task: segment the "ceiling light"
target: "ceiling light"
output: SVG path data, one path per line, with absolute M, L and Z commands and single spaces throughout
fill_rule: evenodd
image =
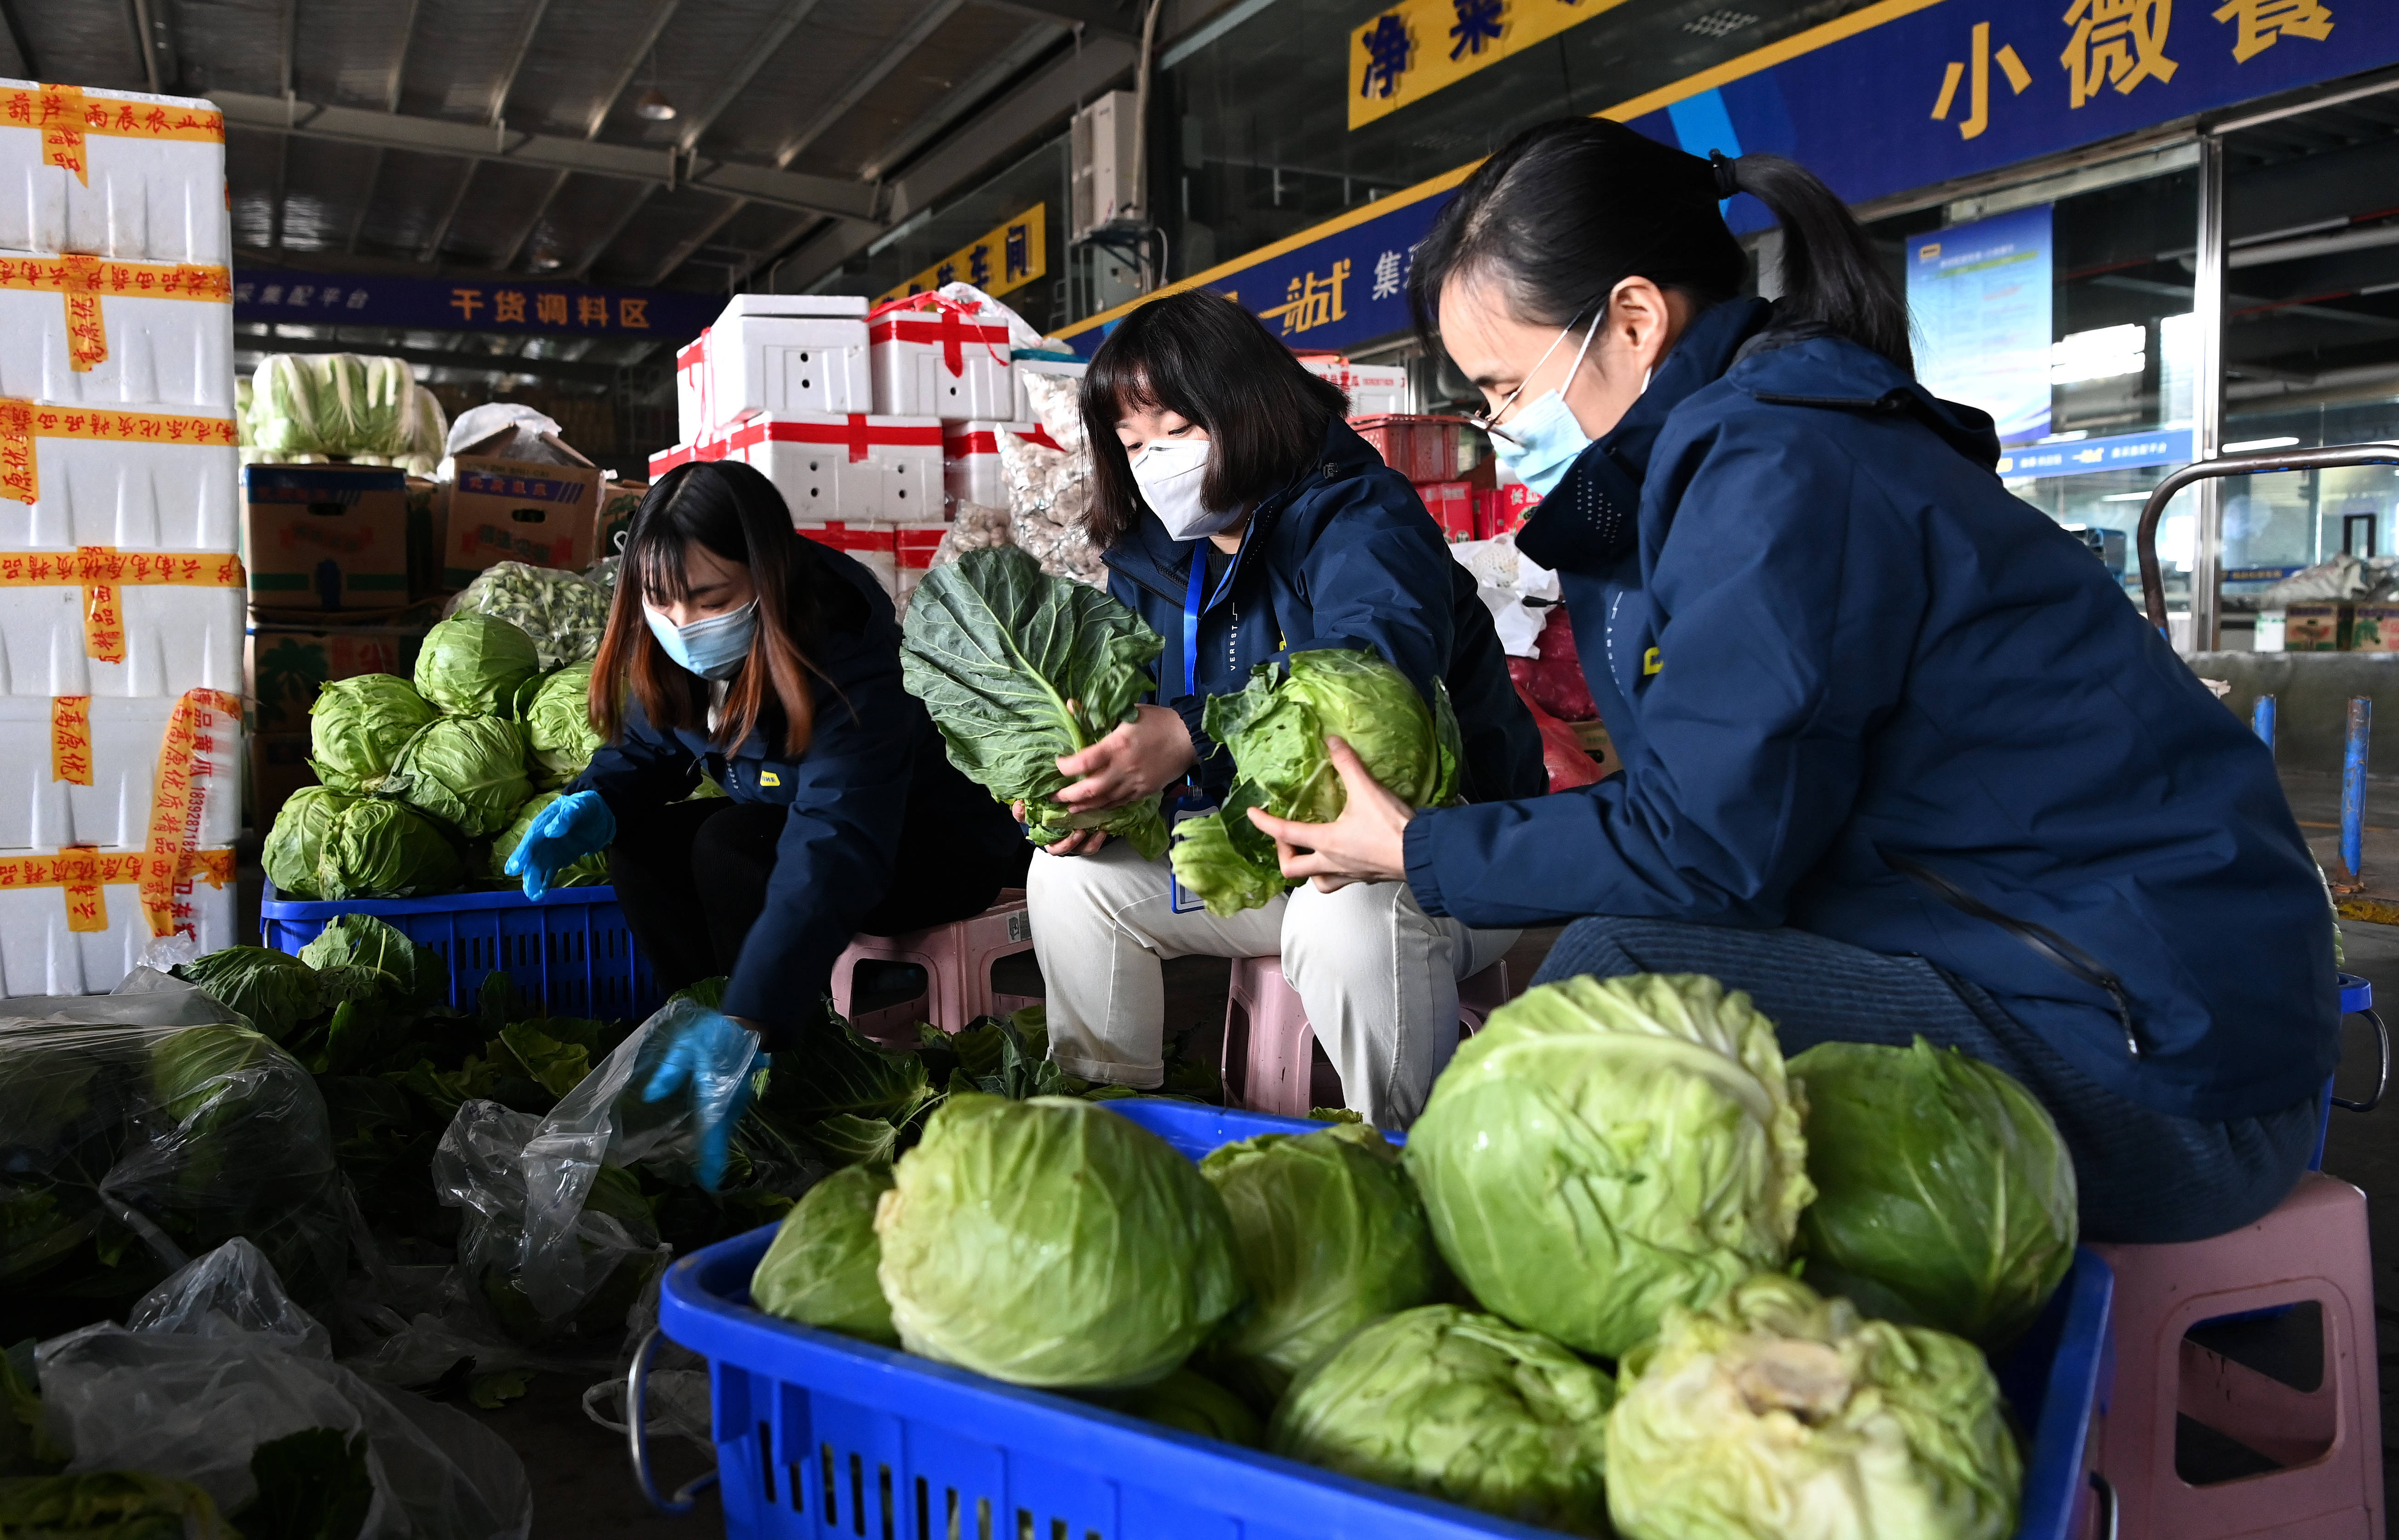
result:
M 677 115 L 677 110 L 667 97 L 654 86 L 638 98 L 633 106 L 634 113 L 641 117 L 654 121 L 672 120 Z
M 2219 453 L 2229 454 L 2268 451 L 2297 446 L 2301 441 L 2297 436 L 2282 436 L 2228 443 L 2221 446 Z

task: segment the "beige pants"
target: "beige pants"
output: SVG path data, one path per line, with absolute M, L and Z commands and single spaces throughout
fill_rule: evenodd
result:
M 1306 885 L 1262 907 L 1225 918 L 1172 911 L 1168 861 L 1146 861 L 1123 842 L 1112 839 L 1097 854 L 1072 858 L 1035 853 L 1027 885 L 1035 945 L 1045 984 L 1051 1057 L 1066 1073 L 1145 1089 L 1162 1083 L 1163 959 L 1191 955 L 1239 957 L 1279 955 L 1314 1031 L 1340 1074 L 1349 1105 L 1378 1128 L 1403 1128 L 1411 1124 L 1458 1042 L 1457 981 L 1498 961 L 1519 935 L 1513 930 L 1474 930 L 1453 919 L 1428 917 L 1404 883 L 1358 884 L 1327 895 Z

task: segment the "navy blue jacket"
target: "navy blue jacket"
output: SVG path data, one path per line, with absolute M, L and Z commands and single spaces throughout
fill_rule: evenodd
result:
M 2193 677 L 2085 547 L 1999 481 L 1987 416 L 1932 399 L 1889 360 L 1837 337 L 1760 338 L 1769 307 L 1734 300 L 1701 315 L 1620 426 L 1585 453 L 1608 455 L 1638 494 L 1637 546 L 1562 574 L 1581 660 L 1625 771 L 1569 794 L 1419 815 L 1405 834 L 1409 880 L 1425 909 L 1479 925 L 1514 926 L 1602 913 L 1809 931 L 1888 955 L 1917 955 L 1983 987 L 2082 1074 L 2117 1095 L 2165 1114 L 2220 1120 L 2278 1111 L 2319 1094 L 2337 1053 L 2337 1006 L 2327 900 L 2263 745 Z M 2057 932 L 2112 972 L 2128 993 L 2139 1051 L 2135 1057 L 2108 993 L 2043 958 L 2010 928 L 1935 894 L 1941 878 L 2002 914 Z M 1576 518 L 1567 489 L 1541 507 L 1519 540 L 1544 547 L 1535 524 Z
M 1109 589 L 1166 640 L 1157 696 L 1183 716 L 1200 756 L 1196 779 L 1217 801 L 1235 778 L 1231 760 L 1200 729 L 1205 697 L 1244 689 L 1252 668 L 1294 651 L 1370 647 L 1403 671 L 1430 699 L 1433 679 L 1446 681 L 1466 750 L 1460 789 L 1469 801 L 1539 795 L 1547 785 L 1538 734 L 1515 694 L 1488 610 L 1410 484 L 1337 417 L 1328 426 L 1323 453 L 1289 485 L 1258 506 L 1213 603 L 1200 616 L 1196 679 L 1184 679 L 1183 622 L 1190 567 L 1205 542 L 1176 542 L 1148 512 L 1104 556 L 1111 571 Z
M 785 722 L 771 695 L 757 727 L 727 753 L 697 730 L 660 731 L 631 703 L 622 736 L 601 750 L 569 790 L 595 789 L 617 814 L 679 799 L 695 788 L 702 767 L 734 800 L 789 807 L 763 912 L 743 943 L 721 1008 L 778 1032 L 818 1009 L 829 991 L 833 965 L 889 887 L 905 843 L 909 860 L 934 859 L 1022 871 L 1023 834 L 1005 808 L 952 766 L 923 704 L 901 687 L 899 629 L 890 601 L 871 574 L 847 554 L 802 541 L 803 559 L 812 556 L 823 624 L 811 656 L 818 669 L 812 742 L 797 760 L 779 749 Z

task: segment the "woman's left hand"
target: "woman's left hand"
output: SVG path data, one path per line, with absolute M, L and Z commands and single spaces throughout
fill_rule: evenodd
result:
M 1416 811 L 1403 799 L 1378 785 L 1349 745 L 1338 736 L 1328 736 L 1326 743 L 1331 762 L 1343 781 L 1347 800 L 1342 813 L 1330 824 L 1312 824 L 1279 818 L 1254 808 L 1248 813 L 1254 824 L 1275 839 L 1282 875 L 1292 878 L 1310 878 L 1319 891 L 1333 892 L 1351 883 L 1400 880 L 1405 876 L 1404 830 Z

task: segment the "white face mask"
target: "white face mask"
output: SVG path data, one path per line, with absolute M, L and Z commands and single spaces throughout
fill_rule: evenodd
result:
M 1189 542 L 1224 531 L 1239 521 L 1242 510 L 1215 511 L 1205 508 L 1201 500 L 1210 445 L 1206 440 L 1154 439 L 1130 458 L 1131 470 L 1145 502 L 1175 541 Z

